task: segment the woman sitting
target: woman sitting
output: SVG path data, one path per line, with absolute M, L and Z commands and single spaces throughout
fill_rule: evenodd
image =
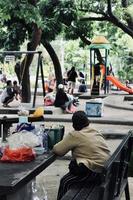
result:
M 55 99 L 54 105 L 55 107 L 59 107 L 63 109 L 62 110 L 66 112 L 71 113 L 70 109 L 72 104 L 72 102 L 68 97 L 64 90 L 64 88 L 62 84 L 60 84 L 59 83 L 58 88 Z

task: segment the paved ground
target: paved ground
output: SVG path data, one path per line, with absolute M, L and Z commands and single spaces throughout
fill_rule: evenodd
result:
M 110 95 L 110 97 L 105 100 L 104 101 L 105 106 L 104 107 L 103 117 L 99 118 L 91 118 L 90 120 L 92 121 L 91 125 L 99 130 L 104 133 L 113 133 L 111 134 L 117 133 L 121 133 L 125 134 L 126 133 L 131 129 L 133 128 L 133 106 L 130 104 L 133 102 L 124 102 L 123 99 L 124 96 L 122 92 L 122 94 L 116 95 Z M 64 159 L 59 159 L 61 160 L 57 160 L 49 167 L 37 177 L 37 181 L 38 191 L 37 195 L 42 194 L 47 193 L 48 200 L 56 200 L 56 199 L 59 183 L 60 178 L 67 172 L 67 168 L 69 161 L 70 160 Z M 61 124 L 65 126 L 65 134 L 66 134 L 72 129 L 71 120 L 71 114 L 64 114 L 66 115 L 56 112 L 52 115 L 45 115 L 45 119 L 47 119 L 45 123 L 46 126 L 57 125 Z M 120 140 L 108 140 L 107 142 L 112 152 L 113 152 L 120 142 Z M 86 100 L 80 99 L 80 104 L 78 108 L 78 110 L 85 110 Z M 133 178 L 130 178 L 129 181 L 131 196 L 131 200 L 133 197 Z M 37 106 L 42 105 L 43 100 L 41 97 L 37 97 Z M 18 106 L 18 102 L 14 102 L 12 105 L 14 108 Z M 58 121 L 59 118 L 61 122 L 54 122 L 55 118 Z M 122 200 L 124 200 L 124 197 L 122 197 Z M 40 200 L 43 200 L 43 198 L 40 198 Z

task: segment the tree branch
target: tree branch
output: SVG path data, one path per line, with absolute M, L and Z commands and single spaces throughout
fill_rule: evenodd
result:
M 28 0 L 28 3 L 34 6 L 36 6 L 37 0 Z
M 133 30 L 131 29 L 123 23 L 113 14 L 112 9 L 112 1 L 111 0 L 107 0 L 108 4 L 107 6 L 108 20 L 109 21 L 118 27 L 122 29 L 122 30 L 133 38 Z
M 80 34 L 78 34 L 78 35 L 84 44 L 85 42 L 86 45 L 90 45 L 91 43 L 91 41 L 87 39 L 84 35 Z M 99 49 L 96 49 L 94 50 L 97 56 L 97 59 L 100 63 L 102 61 L 102 57 L 101 53 Z
M 111 0 L 107 0 L 107 10 L 108 14 L 112 14 L 112 1 Z
M 121 0 L 121 3 L 122 7 L 127 8 L 129 4 L 129 0 Z
M 91 43 L 91 41 L 87 39 L 84 35 L 80 34 L 77 35 L 80 37 L 81 41 L 87 45 L 90 45 Z
M 85 17 L 80 19 L 80 21 L 105 21 L 109 19 L 105 16 L 106 17 Z

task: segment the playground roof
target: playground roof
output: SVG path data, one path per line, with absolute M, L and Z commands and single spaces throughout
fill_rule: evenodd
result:
M 97 36 L 96 36 L 92 39 L 91 44 L 89 47 L 91 49 L 110 49 L 110 46 L 109 41 L 104 37 L 106 36 L 99 35 Z
M 110 49 L 111 48 L 110 44 L 96 44 L 92 43 L 94 44 L 89 45 L 89 49 Z

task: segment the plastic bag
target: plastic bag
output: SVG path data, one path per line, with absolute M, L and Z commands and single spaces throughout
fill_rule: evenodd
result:
M 30 147 L 32 148 L 40 145 L 40 144 L 39 140 L 37 136 L 31 132 L 24 130 L 20 132 L 15 132 L 17 133 L 13 134 L 8 137 L 8 141 L 9 147 L 14 149 L 22 147 Z
M 48 128 L 45 129 L 46 133 L 47 131 L 48 137 L 48 146 L 49 150 L 51 150 L 55 144 L 59 142 L 63 139 L 65 128 L 66 127 L 62 126 L 58 125 L 60 126 L 55 126 Z
M 18 115 L 21 116 L 29 116 L 29 111 L 21 105 L 19 107 Z
M 3 153 L 3 157 L 2 155 L 1 161 L 6 162 L 27 162 L 31 161 L 35 159 L 35 153 L 32 148 L 27 147 L 23 147 L 15 149 L 11 149 L 9 147 L 5 148 L 5 149 Z
M 48 93 L 44 98 L 44 105 L 46 106 L 50 106 L 54 105 L 55 97 L 55 93 L 51 92 L 52 93 Z
M 20 123 L 22 124 L 18 124 L 17 127 L 17 132 L 24 130 L 31 131 L 33 131 L 35 128 L 34 124 L 33 126 L 32 123 Z
M 32 182 L 32 193 L 33 197 L 32 195 L 32 200 L 48 200 L 47 192 L 44 186 L 44 185 L 39 182 L 38 181 L 37 183 L 35 178 Z

